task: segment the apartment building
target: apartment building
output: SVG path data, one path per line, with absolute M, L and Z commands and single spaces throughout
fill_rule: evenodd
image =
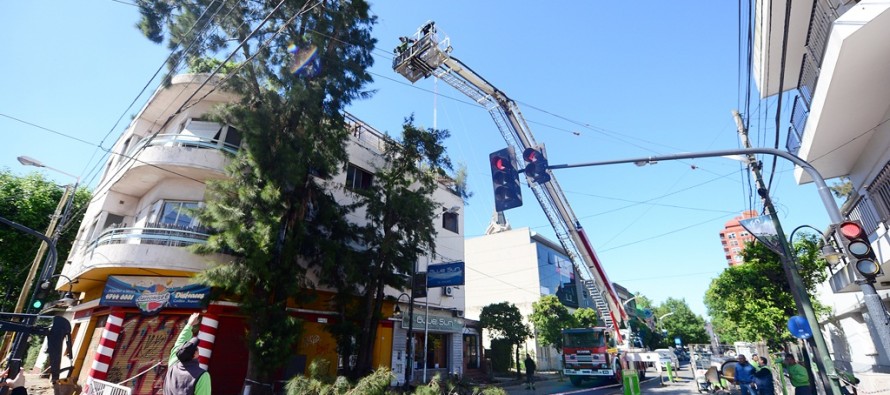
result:
M 762 97 L 779 94 L 780 74 L 784 70 L 784 89 L 795 95 L 790 107 L 791 118 L 785 149 L 812 164 L 824 178 L 847 177 L 852 184 L 853 193 L 842 207 L 842 213 L 846 218 L 862 221 L 879 261 L 885 268 L 890 260 L 890 148 L 890 92 L 890 47 L 885 43 L 890 34 L 890 3 L 883 1 L 814 0 L 788 3 L 781 1 L 757 1 L 754 58 L 756 81 Z M 820 324 L 838 369 L 854 373 L 861 381 L 859 393 L 878 393 L 890 387 L 890 358 L 880 345 L 878 331 L 889 331 L 885 317 L 869 317 L 858 281 L 860 277 L 852 263 L 845 260 L 829 268 L 829 279 L 819 287 L 819 300 L 833 310 L 821 319 Z M 885 310 L 889 308 L 890 275 L 885 269 L 874 282 Z M 797 167 L 795 174 L 798 183 L 811 183 L 810 176 Z M 783 42 L 787 42 L 785 62 L 782 61 Z
M 57 289 L 73 289 L 80 301 L 66 312 L 72 321 L 75 369 L 72 376 L 82 385 L 90 378 L 126 383 L 137 394 L 155 393 L 162 384 L 170 348 L 189 314 L 202 311 L 199 361 L 210 370 L 215 394 L 238 394 L 243 388 L 247 362 L 243 336 L 246 324 L 236 302 L 214 299 L 210 288 L 192 282 L 192 276 L 212 263 L 228 261 L 225 255 L 195 255 L 187 247 L 207 241 L 210 230 L 200 224 L 191 210 L 203 205 L 207 181 L 226 177 L 224 167 L 242 143 L 237 128 L 209 121 L 204 115 L 216 105 L 238 99 L 233 94 L 214 88 L 217 79 L 203 86 L 207 75 L 178 75 L 168 87 L 159 88 L 118 139 L 79 230 L 78 242 L 66 262 Z M 461 286 L 414 301 L 417 309 L 428 304 L 430 320 L 442 317 L 426 331 L 414 332 L 415 344 L 424 345 L 424 335 L 432 339 L 425 354 L 433 356 L 428 366 L 431 373 L 460 372 L 465 368 L 463 315 L 465 295 Z M 290 313 L 304 322 L 296 352 L 280 378 L 302 374 L 313 359 L 322 358 L 341 363 L 334 339 L 325 328 L 337 319 L 327 302 L 331 290 L 318 289 L 319 301 L 309 306 L 292 306 Z M 349 163 L 345 171 L 333 177 L 332 182 L 354 188 L 373 183 L 373 169 L 382 159 L 384 135 L 347 113 L 353 133 L 348 144 Z M 393 314 L 397 303 L 402 311 L 408 311 L 407 298 L 399 298 L 401 291 L 392 289 L 387 294 L 398 302 L 386 302 L 381 313 L 390 319 L 380 322 L 373 358 L 374 364 L 405 372 L 407 329 Z M 446 209 L 437 217 L 438 247 L 456 260 L 463 260 L 463 201 L 446 179 L 432 197 Z M 176 114 L 188 97 L 203 99 Z M 430 261 L 422 258 L 417 263 L 418 272 L 426 272 Z M 345 200 L 343 188 L 333 190 Z M 425 355 L 422 346 L 414 354 Z M 359 214 L 350 220 L 364 221 Z M 420 361 L 413 366 L 422 369 Z
M 737 216 L 725 223 L 724 228 L 719 234 L 727 262 L 730 267 L 742 264 L 744 261 L 742 254 L 747 243 L 755 241 L 755 237 L 748 232 L 738 221 L 742 220 L 757 217 L 758 213 L 752 210 L 748 210 L 743 212 L 741 216 Z

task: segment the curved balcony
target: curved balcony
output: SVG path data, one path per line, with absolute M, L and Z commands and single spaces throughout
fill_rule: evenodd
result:
M 122 165 L 129 166 L 111 188 L 118 192 L 134 196 L 140 196 L 153 187 L 161 180 L 178 174 L 187 177 L 200 180 L 224 178 L 224 168 L 228 161 L 229 155 L 237 152 L 239 147 L 213 138 L 184 134 L 159 134 L 152 138 L 146 138 L 127 151 L 126 157 L 135 157 L 135 161 L 121 160 Z
M 183 227 L 160 223 L 152 223 L 145 227 L 117 227 L 113 226 L 103 232 L 89 244 L 87 254 L 91 254 L 96 247 L 104 245 L 117 244 L 142 244 L 181 247 L 205 243 L 209 236 L 208 229 L 201 227 Z
M 232 258 L 223 254 L 198 255 L 185 248 L 195 244 L 205 244 L 209 236 L 208 229 L 200 227 L 183 227 L 157 223 L 153 223 L 142 227 L 111 227 L 102 232 L 85 248 L 84 252 L 66 266 L 64 273 L 69 277 L 89 280 L 102 281 L 109 275 L 179 275 L 197 272 L 205 269 L 209 262 L 224 262 Z

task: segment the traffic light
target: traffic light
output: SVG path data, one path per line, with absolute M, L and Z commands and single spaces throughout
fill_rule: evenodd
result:
M 32 309 L 39 312 L 45 305 L 48 296 L 50 292 L 50 287 L 48 283 L 39 283 L 34 293 L 31 306 Z
M 523 157 L 527 163 L 525 170 L 526 177 L 539 184 L 545 183 L 551 180 L 551 176 L 547 172 L 548 162 L 542 151 L 540 149 L 532 148 L 528 148 L 523 153 Z
M 507 148 L 490 153 L 490 161 L 495 202 L 495 209 L 499 212 L 521 206 L 522 204 L 521 188 L 512 149 Z
M 880 272 L 881 268 L 872 249 L 866 233 L 860 221 L 845 221 L 839 225 L 840 234 L 844 237 L 843 243 L 846 251 L 852 262 L 854 262 L 856 270 L 869 281 L 873 281 Z

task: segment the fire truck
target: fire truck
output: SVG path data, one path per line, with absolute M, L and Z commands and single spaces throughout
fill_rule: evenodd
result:
M 597 380 L 621 382 L 623 366 L 632 366 L 638 373 L 640 380 L 645 378 L 647 362 L 627 362 L 628 365 L 622 365 L 621 358 L 625 353 L 644 352 L 646 350 L 633 347 L 616 347 L 611 328 L 595 327 L 593 328 L 579 328 L 562 330 L 563 346 L 562 350 L 564 375 L 569 378 L 573 385 L 580 386 L 584 380 Z
M 561 245 L 582 277 L 582 281 L 604 326 L 600 328 L 570 330 L 566 335 L 570 337 L 573 344 L 584 344 L 572 349 L 574 371 L 587 373 L 576 373 L 571 375 L 573 383 L 589 377 L 604 376 L 620 379 L 620 366 L 617 362 L 618 351 L 614 343 L 623 345 L 624 341 L 618 327 L 628 318 L 618 297 L 587 237 L 578 219 L 571 208 L 556 178 L 548 169 L 543 181 L 528 176 L 528 184 L 552 226 Z M 413 83 L 423 78 L 434 77 L 450 85 L 482 106 L 490 113 L 499 131 L 508 145 L 508 150 L 517 164 L 526 160 L 521 153 L 542 149 L 535 140 L 527 123 L 515 102 L 468 66 L 452 55 L 453 48 L 449 37 L 439 32 L 433 21 L 428 21 L 410 36 L 402 37 L 400 46 L 396 47 L 392 66 L 395 71 Z M 640 371 L 646 371 L 644 365 Z

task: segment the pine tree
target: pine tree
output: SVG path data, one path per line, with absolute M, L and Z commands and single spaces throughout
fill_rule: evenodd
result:
M 229 179 L 208 183 L 205 209 L 199 216 L 203 224 L 218 231 L 198 252 L 226 252 L 233 260 L 209 268 L 198 278 L 226 294 L 235 296 L 244 311 L 248 327 L 248 379 L 265 383 L 290 357 L 299 335 L 299 323 L 287 313 L 288 301 L 305 301 L 312 286 L 307 278 L 307 271 L 329 268 L 333 263 L 355 259 L 350 249 L 356 234 L 345 219 L 351 207 L 338 204 L 327 183 L 347 161 L 345 146 L 349 136 L 342 110 L 352 101 L 370 95 L 362 88 L 372 80 L 366 69 L 373 64 L 371 54 L 375 41 L 370 35 L 374 20 L 365 1 L 316 1 L 300 0 L 248 1 L 198 0 L 174 2 L 163 0 L 140 0 L 139 5 L 142 18 L 138 26 L 154 42 L 165 41 L 174 52 L 170 63 L 171 74 L 177 72 L 180 59 L 194 66 L 202 59 L 217 58 L 220 65 L 239 64 L 226 78 L 221 88 L 240 95 L 241 100 L 214 110 L 212 119 L 234 126 L 242 135 L 242 146 L 227 168 Z
M 409 276 L 419 257 L 429 254 L 435 257 L 435 234 L 434 220 L 440 213 L 441 204 L 432 200 L 432 195 L 440 186 L 439 182 L 452 167 L 441 142 L 449 136 L 447 130 L 423 129 L 413 126 L 413 118 L 404 121 L 401 139 L 387 140 L 382 158 L 374 173 L 373 182 L 369 188 L 353 190 L 359 208 L 365 213 L 366 224 L 357 231 L 363 248 L 351 258 L 333 262 L 319 276 L 338 289 L 339 321 L 345 326 L 336 333 L 342 356 L 356 351 L 356 364 L 349 375 L 354 378 L 370 373 L 374 368 L 371 360 L 386 287 L 406 290 Z M 359 294 L 358 304 L 351 305 L 347 303 L 354 294 Z M 355 350 L 351 350 L 352 338 L 356 339 Z M 350 317 L 359 317 L 358 323 L 351 322 Z

